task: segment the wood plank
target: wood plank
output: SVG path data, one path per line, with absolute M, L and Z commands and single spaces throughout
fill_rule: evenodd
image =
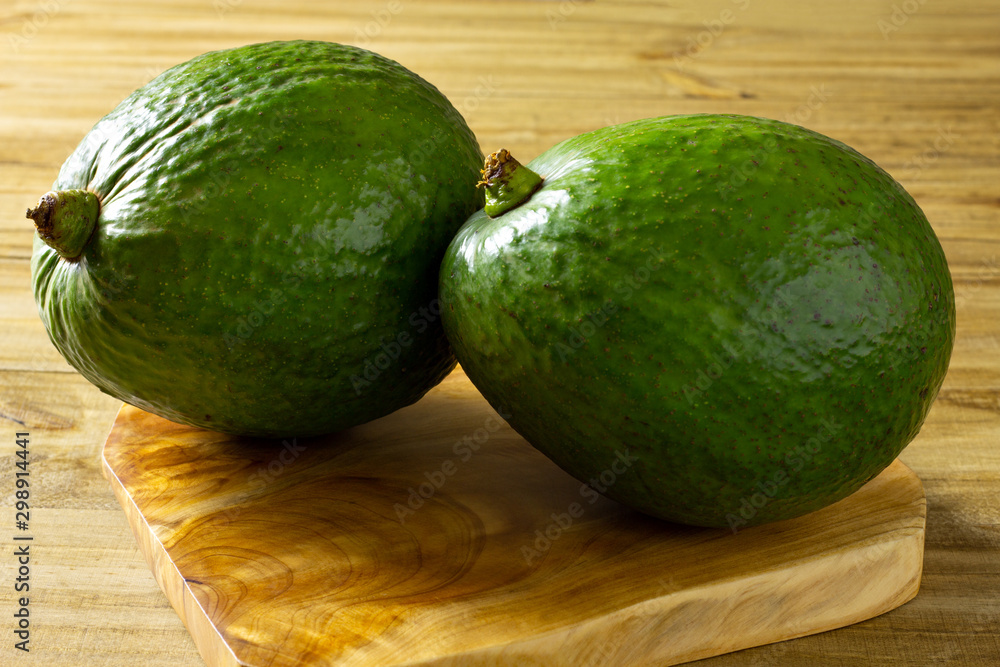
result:
M 172 423 L 127 405 L 121 410 L 104 450 L 104 468 L 155 576 L 209 665 L 568 665 L 591 664 L 669 665 L 837 628 L 879 615 L 913 598 L 919 586 L 924 546 L 925 500 L 919 479 L 899 462 L 850 498 L 806 517 L 740 531 L 690 528 L 658 521 L 584 493 L 584 488 L 515 434 L 489 406 L 459 369 L 414 406 L 335 436 L 280 442 L 226 436 Z

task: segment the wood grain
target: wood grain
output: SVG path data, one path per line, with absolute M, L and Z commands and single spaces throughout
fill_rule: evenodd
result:
M 599 497 L 563 472 L 515 434 L 489 406 L 459 369 L 417 404 L 375 422 L 330 437 L 276 442 L 232 437 L 172 423 L 130 406 L 122 407 L 104 450 L 105 471 L 159 584 L 191 632 L 208 665 L 488 665 L 673 664 L 845 626 L 891 610 L 917 594 L 923 558 L 925 501 L 919 478 L 898 461 L 852 497 L 806 517 L 742 531 L 691 528 L 654 520 Z
M 117 501 L 100 473 L 100 451 L 120 406 L 74 373 L 51 346 L 33 308 L 28 262 L 33 234 L 22 212 L 50 187 L 60 165 L 90 127 L 124 97 L 159 72 L 204 51 L 268 39 L 319 38 L 368 46 L 404 63 L 439 87 L 465 115 L 485 150 L 505 146 L 527 160 L 566 137 L 614 122 L 664 114 L 710 111 L 788 118 L 849 143 L 884 166 L 914 195 L 942 239 L 959 298 L 957 344 L 946 382 L 922 432 L 900 457 L 922 479 L 927 497 L 926 549 L 920 595 L 892 612 L 836 630 L 707 659 L 704 667 L 779 665 L 964 665 L 992 667 L 1000 663 L 1000 346 L 996 330 L 1000 315 L 1000 76 L 1000 0 L 982 0 L 906 3 L 895 0 L 819 0 L 535 1 L 402 0 L 388 22 L 378 22 L 390 0 L 149 0 L 12 0 L 0 4 L 0 383 L 0 443 L 30 423 L 37 450 L 34 526 L 38 547 L 44 546 L 32 599 L 38 624 L 36 648 L 27 656 L 0 642 L 0 665 L 155 667 L 204 665 L 193 642 L 151 575 Z M 0 555 L 0 604 L 11 609 L 16 562 Z M 13 469 L 13 455 L 0 452 L 3 480 Z M 727 9 L 733 17 L 717 35 L 710 30 Z M 883 35 L 880 20 L 897 28 Z M 504 51 L 488 48 L 502 38 Z

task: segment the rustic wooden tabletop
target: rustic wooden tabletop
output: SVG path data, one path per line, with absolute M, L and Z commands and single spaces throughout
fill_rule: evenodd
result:
M 924 578 L 918 597 L 893 612 L 843 629 L 710 659 L 704 665 L 1000 665 L 1000 284 L 1000 1 L 859 0 L 835 3 L 810 0 L 540 1 L 376 0 L 372 2 L 277 0 L 7 0 L 0 9 L 0 484 L 5 529 L 0 530 L 0 664 L 175 666 L 204 664 L 187 632 L 153 579 L 99 465 L 101 449 L 120 403 L 95 389 L 64 362 L 49 341 L 35 310 L 28 274 L 33 230 L 22 212 L 50 187 L 60 165 L 92 125 L 124 97 L 166 68 L 206 51 L 273 39 L 313 38 L 357 44 L 394 58 L 438 86 L 462 112 L 487 152 L 506 146 L 525 162 L 563 138 L 606 125 L 643 117 L 694 112 L 733 112 L 789 120 L 845 141 L 881 164 L 913 194 L 939 234 L 953 273 L 958 304 L 958 336 L 949 374 L 922 432 L 900 457 L 924 480 L 928 506 Z M 15 529 L 16 434 L 30 433 L 31 515 L 27 532 Z M 30 591 L 30 654 L 18 650 L 15 585 L 26 570 Z M 19 564 L 13 535 L 31 535 L 28 570 Z

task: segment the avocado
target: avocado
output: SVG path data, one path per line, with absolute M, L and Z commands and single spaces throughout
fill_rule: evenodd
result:
M 266 42 L 208 53 L 166 71 L 126 99 L 96 125 L 65 162 L 51 190 L 29 214 L 37 226 L 31 274 L 39 312 L 54 345 L 81 374 L 106 393 L 168 419 L 221 432 L 264 437 L 305 436 L 338 431 L 382 416 L 417 400 L 456 365 L 437 315 L 437 273 L 446 245 L 468 216 L 483 205 L 483 193 L 475 187 L 483 157 L 475 138 L 458 112 L 435 87 L 392 60 L 359 48 L 318 41 Z
M 483 172 L 487 204 L 464 224 L 447 250 L 440 274 L 444 328 L 467 375 L 494 407 L 503 407 L 513 428 L 568 473 L 633 509 L 667 520 L 699 526 L 739 528 L 803 515 L 848 496 L 884 469 L 917 434 L 945 377 L 955 336 L 955 298 L 945 255 L 927 219 L 905 190 L 873 162 L 842 143 L 807 129 L 763 118 L 706 114 L 647 119 L 605 128 L 565 140 L 523 166 L 504 150 L 489 157 Z

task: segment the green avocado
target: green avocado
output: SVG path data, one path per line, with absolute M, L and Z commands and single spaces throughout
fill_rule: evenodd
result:
M 487 205 L 468 220 L 447 249 L 440 274 L 444 327 L 465 372 L 494 407 L 503 409 L 514 429 L 566 471 L 622 504 L 663 519 L 700 526 L 739 528 L 803 515 L 848 496 L 889 465 L 918 432 L 946 374 L 955 335 L 955 297 L 945 255 L 930 225 L 913 199 L 883 170 L 847 145 L 800 127 L 762 118 L 720 115 L 689 115 L 642 120 L 599 130 L 563 141 L 523 167 L 504 151 L 489 157 L 484 172 Z
M 474 136 L 458 112 L 436 88 L 395 62 L 359 48 L 317 41 L 268 42 L 209 53 L 172 68 L 132 94 L 95 126 L 64 164 L 51 191 L 30 214 L 38 230 L 32 261 L 34 294 L 49 337 L 68 362 L 105 393 L 169 419 L 222 432 L 265 437 L 304 436 L 332 432 L 377 418 L 416 401 L 454 367 L 455 359 L 442 330 L 437 308 L 437 274 L 446 245 L 467 217 L 484 204 L 482 192 L 475 187 L 483 157 Z

